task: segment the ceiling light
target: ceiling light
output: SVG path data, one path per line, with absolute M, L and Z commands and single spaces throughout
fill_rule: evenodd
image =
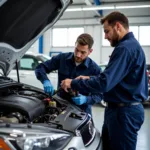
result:
M 89 6 L 75 7 L 71 7 L 67 9 L 66 8 L 66 12 L 70 12 L 73 11 L 71 12 L 76 11 L 86 11 L 101 10 L 110 10 L 115 9 L 113 10 L 120 9 L 125 9 L 140 8 L 149 8 L 150 6 L 150 4 L 146 5 L 132 5 L 126 6 L 128 5 L 122 6 L 117 5 L 119 6 L 116 5 L 106 6 L 104 6 L 100 5 L 102 6 Z
M 146 8 L 150 7 L 150 5 L 137 5 L 133 6 L 116 6 L 117 9 L 125 9 L 138 8 Z
M 68 12 L 79 11 L 83 11 L 82 8 L 69 8 L 64 11 Z
M 98 8 L 99 7 L 94 7 L 92 8 L 93 7 L 86 8 L 82 8 L 83 11 L 98 10 L 105 10 L 114 9 L 114 6 L 110 6 L 106 7 L 102 7 Z

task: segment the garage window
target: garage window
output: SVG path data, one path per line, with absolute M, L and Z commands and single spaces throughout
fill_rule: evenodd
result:
M 84 28 L 68 28 L 68 46 L 74 46 L 77 38 L 80 34 L 84 33 Z
M 130 32 L 133 32 L 134 35 L 137 40 L 139 39 L 139 30 L 138 32 L 139 28 L 138 26 L 130 26 L 129 29 Z
M 75 45 L 76 38 L 81 34 L 84 33 L 84 29 L 83 27 L 80 27 L 76 28 L 54 28 L 52 31 L 53 38 L 51 39 L 53 39 L 52 42 L 52 46 L 55 47 L 71 47 Z
M 150 26 L 140 26 L 139 29 L 139 41 L 141 45 L 145 46 L 149 46 L 150 44 Z
M 110 42 L 106 39 L 105 40 L 105 35 L 103 30 L 102 35 L 102 46 L 110 46 Z
M 60 46 L 65 47 L 67 46 L 67 31 L 68 33 L 67 28 L 56 28 L 54 29 L 53 29 L 52 33 L 53 37 L 51 38 L 53 39 L 52 42 L 52 46 L 55 47 L 62 47 Z

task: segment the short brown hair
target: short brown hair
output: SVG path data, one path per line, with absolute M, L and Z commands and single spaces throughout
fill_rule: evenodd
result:
M 129 28 L 129 22 L 127 17 L 123 14 L 117 11 L 115 11 L 111 13 L 106 16 L 105 17 L 101 19 L 101 24 L 104 24 L 105 21 L 108 21 L 108 24 L 112 26 L 113 26 L 117 23 L 115 22 L 118 22 L 123 25 L 124 28 L 127 29 Z
M 84 46 L 87 45 L 88 45 L 88 48 L 91 49 L 94 43 L 94 41 L 91 35 L 90 35 L 86 33 L 79 35 L 76 41 L 76 43 L 77 43 Z

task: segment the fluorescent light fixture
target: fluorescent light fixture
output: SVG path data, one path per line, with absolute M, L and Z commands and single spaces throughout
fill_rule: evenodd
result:
M 102 8 L 95 7 L 91 8 L 93 7 L 86 8 L 82 8 L 83 11 L 98 10 L 105 10 L 114 9 L 114 6 L 109 6 L 107 7 L 100 7 Z
M 117 9 L 125 9 L 138 8 L 149 8 L 150 6 L 150 5 L 137 5 L 133 6 L 116 6 Z
M 76 7 L 72 7 L 71 9 L 71 7 L 67 9 L 66 8 L 66 12 L 81 11 L 86 11 L 101 10 L 110 10 L 115 9 L 113 10 L 120 9 L 125 9 L 140 8 L 149 8 L 150 7 L 150 3 L 149 5 L 132 5 L 126 6 L 128 5 L 122 6 L 117 5 L 119 6 L 115 5 L 111 6 L 101 6 L 103 5 L 99 6 L 88 6 Z
M 79 11 L 83 11 L 82 8 L 69 8 L 65 10 L 67 11 L 65 12 L 70 12 Z
M 71 7 L 67 9 L 66 8 L 66 12 L 80 11 L 88 11 L 99 10 L 103 10 L 108 9 L 106 10 L 110 9 L 114 9 L 114 6 L 105 6 L 107 7 L 103 6 L 86 6 L 84 7 L 72 7 L 71 9 Z

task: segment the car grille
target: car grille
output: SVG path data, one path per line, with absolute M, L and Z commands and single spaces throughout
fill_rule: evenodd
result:
M 85 123 L 76 130 L 77 136 L 81 136 L 83 141 L 84 145 L 87 146 L 92 142 L 95 136 L 96 131 L 94 125 L 93 121 L 92 121 L 91 117 L 89 117 L 87 122 Z

